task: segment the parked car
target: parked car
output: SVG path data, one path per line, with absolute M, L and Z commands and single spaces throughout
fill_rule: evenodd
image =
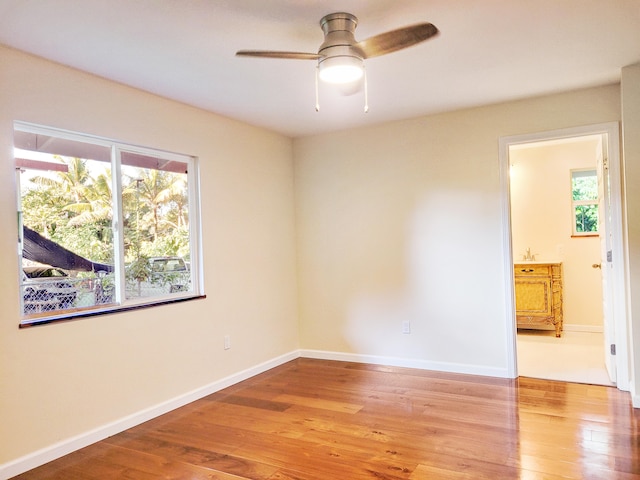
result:
M 189 269 L 187 264 L 182 257 L 174 256 L 166 256 L 162 257 L 152 257 L 148 259 L 151 267 L 151 272 L 150 282 L 156 284 L 169 285 L 169 293 L 188 290 L 189 276 Z
M 24 313 L 28 314 L 46 312 L 71 308 L 76 300 L 77 296 L 77 289 L 74 281 L 65 270 L 59 268 L 48 266 L 38 266 L 34 267 L 24 267 L 23 272 L 22 293 L 23 297 Z
M 177 273 L 175 272 L 183 273 L 188 271 L 188 266 L 182 257 L 172 256 L 167 256 L 163 257 L 150 257 L 149 262 L 152 274 L 152 281 L 154 278 L 158 279 L 163 278 L 168 274 Z

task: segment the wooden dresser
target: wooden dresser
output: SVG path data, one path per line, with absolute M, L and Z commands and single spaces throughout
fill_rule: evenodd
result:
M 551 326 L 555 328 L 556 337 L 560 337 L 563 329 L 562 263 L 520 263 L 514 264 L 515 297 L 516 307 L 516 319 L 518 328 L 533 329 L 538 329 Z

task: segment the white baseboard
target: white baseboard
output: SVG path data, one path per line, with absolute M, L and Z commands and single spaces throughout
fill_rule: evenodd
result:
M 635 391 L 635 386 L 633 382 L 631 380 L 629 383 L 629 391 L 631 398 L 632 402 L 632 406 L 635 408 L 640 408 L 640 396 L 636 390 Z
M 0 479 L 5 480 L 68 454 L 166 413 L 273 368 L 300 357 L 299 351 L 294 351 L 283 355 L 181 395 L 92 430 L 62 441 L 4 464 L 0 465 Z
M 430 370 L 452 373 L 457 373 L 504 378 L 510 378 L 508 374 L 507 368 L 497 368 L 493 367 L 469 364 L 462 364 L 443 362 L 436 362 L 417 359 L 358 354 L 315 350 L 300 350 L 300 356 L 306 358 L 363 363 Z

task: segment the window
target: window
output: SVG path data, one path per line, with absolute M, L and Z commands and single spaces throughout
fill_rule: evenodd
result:
M 89 313 L 164 302 L 201 295 L 198 218 L 197 163 L 193 157 L 126 145 L 108 140 L 24 124 L 16 123 L 14 127 L 14 145 L 18 191 L 20 286 L 22 326 Z
M 596 169 L 586 170 L 582 169 L 580 170 L 571 170 L 572 201 L 573 235 L 580 236 L 595 235 L 598 231 L 598 224 L 599 220 L 598 215 L 598 183 Z

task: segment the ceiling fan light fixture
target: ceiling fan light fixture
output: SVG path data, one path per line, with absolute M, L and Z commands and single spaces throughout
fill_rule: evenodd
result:
M 363 60 L 354 56 L 337 56 L 323 59 L 319 61 L 319 78 L 325 82 L 335 84 L 343 84 L 355 82 L 361 79 L 364 73 L 364 69 Z

